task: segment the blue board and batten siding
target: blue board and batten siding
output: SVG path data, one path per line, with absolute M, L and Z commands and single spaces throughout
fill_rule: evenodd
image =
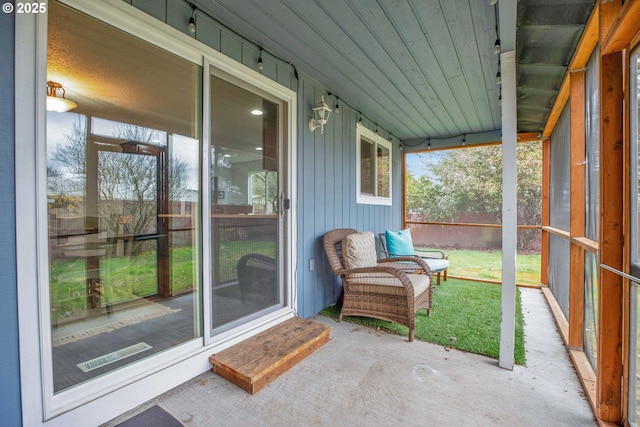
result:
M 20 370 L 19 359 L 16 258 L 16 228 L 15 173 L 14 92 L 15 23 L 14 14 L 2 13 L 0 17 L 0 50 L 2 57 L 0 64 L 0 80 L 2 87 L 3 100 L 0 104 L 0 212 L 0 240 L 2 247 L 0 251 L 0 341 L 3 347 L 2 358 L 2 369 L 0 369 L 0 399 L 1 405 L 0 426 L 21 426 Z
M 310 109 L 325 93 L 306 80 L 298 92 L 299 102 L 298 147 L 298 169 L 296 178 L 298 187 L 298 264 L 297 268 L 298 290 L 298 311 L 301 316 L 309 317 L 328 305 L 333 304 L 340 295 L 341 288 L 338 280 L 333 277 L 322 246 L 322 236 L 326 231 L 336 228 L 354 228 L 358 230 L 383 231 L 387 228 L 398 228 L 401 223 L 401 195 L 400 151 L 396 142 L 392 155 L 394 160 L 394 207 L 356 204 L 356 123 L 360 114 L 342 105 L 339 114 L 333 114 L 322 135 L 318 130 L 310 132 L 306 123 L 310 116 Z M 310 259 L 314 259 L 314 270 L 310 270 Z
M 298 262 L 296 267 L 298 311 L 300 316 L 309 317 L 336 301 L 340 293 L 340 282 L 332 276 L 322 246 L 322 235 L 331 228 L 346 227 L 379 232 L 387 228 L 398 228 L 401 223 L 401 153 L 395 140 L 393 151 L 393 207 L 356 204 L 356 152 L 355 131 L 360 113 L 342 104 L 340 114 L 333 114 L 323 133 L 309 131 L 307 124 L 312 108 L 330 88 L 324 88 L 310 79 L 300 70 L 300 80 L 296 79 L 290 65 L 263 53 L 264 65 L 263 75 L 297 92 L 297 168 L 293 178 L 297 184 L 296 207 L 298 215 L 296 250 Z M 3 408 L 0 412 L 0 426 L 18 426 L 22 424 L 17 301 L 15 189 L 14 83 L 15 23 L 13 14 L 0 14 L 0 51 L 4 53 L 0 65 L 0 80 L 4 88 L 3 101 L 0 105 L 0 207 L 3 213 L 0 217 L 0 240 L 2 247 L 0 254 L 0 339 L 4 346 L 0 376 L 0 399 Z M 256 67 L 259 50 L 256 46 L 205 15 L 198 15 L 197 39 L 249 67 Z M 190 7 L 181 0 L 129 0 L 134 6 L 187 34 L 186 23 L 191 13 Z M 364 120 L 366 126 L 373 129 L 374 124 Z M 314 260 L 315 268 L 310 270 L 310 259 Z
M 393 206 L 362 205 L 356 203 L 356 123 L 361 114 L 341 102 L 340 114 L 333 113 L 322 135 L 319 130 L 311 133 L 307 123 L 312 114 L 311 108 L 317 104 L 324 95 L 328 104 L 334 105 L 335 98 L 326 96 L 332 89 L 323 87 L 308 77 L 303 69 L 299 69 L 299 81 L 295 77 L 292 66 L 263 52 L 264 67 L 262 74 L 298 93 L 297 117 L 297 170 L 294 177 L 297 187 L 296 203 L 297 215 L 297 264 L 296 268 L 298 312 L 300 316 L 310 317 L 337 300 L 341 291 L 339 280 L 333 277 L 322 247 L 322 236 L 329 229 L 347 227 L 363 231 L 368 230 L 378 233 L 388 228 L 398 228 L 401 224 L 401 153 L 396 139 L 393 145 Z M 257 70 L 257 62 L 260 52 L 257 46 L 204 14 L 196 11 L 197 26 L 196 39 L 247 66 Z M 193 11 L 183 0 L 123 0 L 148 14 L 189 35 L 186 24 Z M 376 125 L 363 118 L 363 124 L 373 130 Z M 381 130 L 381 136 L 389 137 L 385 131 Z M 309 268 L 313 259 L 314 269 Z

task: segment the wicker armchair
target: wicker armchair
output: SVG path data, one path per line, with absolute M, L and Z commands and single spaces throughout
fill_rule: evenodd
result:
M 418 257 L 401 257 L 378 259 L 375 247 L 375 238 L 372 232 L 359 233 L 353 229 L 336 229 L 326 233 L 323 240 L 324 248 L 334 274 L 342 278 L 344 291 L 344 299 L 339 318 L 340 321 L 343 315 L 352 315 L 376 318 L 404 325 L 409 328 L 409 342 L 414 340 L 415 318 L 416 312 L 424 307 L 430 316 L 432 300 L 432 273 L 428 265 Z

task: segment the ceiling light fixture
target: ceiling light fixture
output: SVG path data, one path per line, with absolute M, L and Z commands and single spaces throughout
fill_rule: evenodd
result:
M 196 30 L 196 26 L 195 17 L 194 17 L 196 9 L 196 5 L 192 3 L 190 3 L 190 5 L 192 9 L 192 14 L 188 22 L 188 29 L 190 33 L 195 34 Z
M 47 81 L 47 89 L 46 108 L 48 111 L 61 112 L 65 112 L 77 107 L 76 103 L 65 98 L 65 90 L 61 84 L 51 81 Z M 58 96 L 59 91 L 62 91 L 61 96 Z
M 499 54 L 501 50 L 501 45 L 500 40 L 501 39 L 497 38 L 494 45 L 494 54 Z
M 263 115 L 263 111 L 259 109 L 252 109 L 250 113 L 255 116 L 259 116 Z
M 319 126 L 321 130 L 321 134 L 323 134 L 324 125 L 328 122 L 328 119 L 332 110 L 329 107 L 324 100 L 324 96 L 322 96 L 320 101 L 312 110 L 314 114 L 314 117 L 310 118 L 308 123 L 310 131 L 314 132 Z
M 263 62 L 262 55 L 263 48 L 261 46 L 260 48 L 260 52 L 258 60 L 258 68 L 261 72 L 263 70 L 263 66 L 264 66 Z
M 501 74 L 499 70 L 496 75 L 496 83 L 499 85 L 501 85 Z

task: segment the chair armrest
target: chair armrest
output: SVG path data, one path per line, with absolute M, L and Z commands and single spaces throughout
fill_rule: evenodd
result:
M 400 280 L 404 287 L 412 292 L 413 292 L 413 285 L 406 272 L 401 269 L 391 266 L 375 265 L 377 266 L 343 269 L 339 272 L 341 276 L 348 281 L 351 276 L 358 276 L 358 278 L 366 278 L 370 275 L 369 277 L 374 278 L 388 277 L 390 276 Z
M 431 279 L 432 275 L 432 271 L 426 262 L 420 257 L 416 255 L 411 256 L 396 256 L 392 258 L 387 258 L 379 259 L 378 262 L 380 264 L 392 264 L 396 268 L 402 270 L 406 272 L 411 272 L 422 269 L 429 277 Z
M 436 250 L 429 250 L 415 249 L 415 254 L 421 257 L 431 258 L 438 259 L 446 259 L 446 255 L 442 251 Z M 433 254 L 433 256 L 431 255 L 429 254 Z
M 393 256 L 389 251 L 382 249 L 381 248 L 381 252 L 386 256 L 384 257 L 391 258 Z

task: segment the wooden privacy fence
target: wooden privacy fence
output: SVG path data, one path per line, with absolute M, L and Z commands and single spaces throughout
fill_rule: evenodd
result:
M 406 221 L 406 227 L 411 228 L 412 238 L 415 246 L 440 248 L 469 249 L 479 250 L 484 249 L 502 249 L 502 224 L 459 223 L 414 221 Z M 518 248 L 533 252 L 539 252 L 541 248 L 541 226 L 535 225 L 518 225 Z M 524 243 L 522 239 L 528 239 L 521 247 L 520 243 Z

